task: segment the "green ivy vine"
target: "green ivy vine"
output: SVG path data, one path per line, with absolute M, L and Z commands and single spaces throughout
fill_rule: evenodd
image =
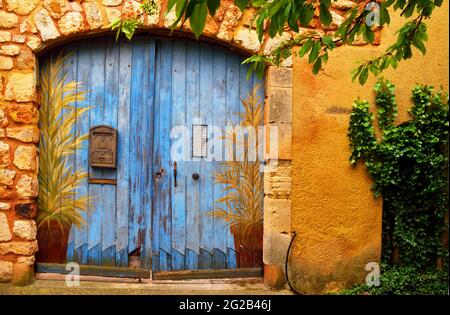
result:
M 350 159 L 351 165 L 364 162 L 373 181 L 372 191 L 376 197 L 383 196 L 383 243 L 382 258 L 384 266 L 409 267 L 424 270 L 437 269 L 448 270 L 448 248 L 444 247 L 442 240 L 443 231 L 448 231 L 448 212 L 449 206 L 448 183 L 448 94 L 440 90 L 435 92 L 432 86 L 420 85 L 413 88 L 412 95 L 413 106 L 410 112 L 410 120 L 399 125 L 395 125 L 397 110 L 394 85 L 387 80 L 379 79 L 375 86 L 375 94 L 376 114 L 371 113 L 368 101 L 357 99 L 354 103 L 350 119 L 349 134 L 351 153 Z M 375 126 L 375 115 L 378 131 Z

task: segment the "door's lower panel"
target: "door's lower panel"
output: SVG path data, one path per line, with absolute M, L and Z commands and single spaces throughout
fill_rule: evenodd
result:
M 125 278 L 129 278 L 150 279 L 150 270 L 134 268 L 107 267 L 101 266 L 80 265 L 80 275 L 112 277 Z M 51 273 L 68 274 L 73 271 L 70 269 L 66 271 L 66 264 L 47 263 L 36 263 L 36 272 L 43 273 Z
M 263 273 L 262 268 L 242 268 L 238 269 L 231 269 L 209 270 L 198 270 L 176 271 L 172 271 L 152 273 L 153 280 L 176 280 L 199 279 L 212 279 L 235 278 L 242 278 L 261 277 Z

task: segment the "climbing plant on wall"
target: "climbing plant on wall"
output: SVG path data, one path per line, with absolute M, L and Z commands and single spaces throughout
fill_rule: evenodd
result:
M 334 0 L 234 0 L 234 4 L 242 10 L 252 6 L 256 11 L 254 23 L 260 42 L 266 29 L 271 39 L 291 29 L 299 35 L 284 41 L 269 56 L 257 55 L 250 57 L 246 62 L 251 64 L 251 69 L 262 75 L 267 63 L 279 64 L 292 55 L 295 47 L 302 46 L 297 53 L 300 57 L 308 56 L 308 62 L 313 65 L 313 71 L 316 75 L 328 59 L 330 53 L 337 45 L 353 43 L 358 37 L 363 38 L 371 44 L 375 39 L 375 29 L 390 24 L 390 17 L 392 13 L 398 14 L 405 19 L 405 23 L 396 31 L 397 39 L 382 55 L 371 60 L 364 61 L 353 71 L 353 79 L 357 78 L 362 85 L 366 82 L 370 73 L 376 76 L 389 67 L 396 68 L 399 62 L 413 57 L 413 49 L 419 50 L 422 54 L 426 54 L 427 28 L 425 21 L 432 15 L 435 8 L 442 6 L 443 0 L 365 0 L 353 1 L 357 3 L 354 7 L 347 1 L 350 10 L 346 14 L 345 19 L 333 35 L 322 35 L 317 32 L 299 32 L 301 27 L 307 27 L 315 19 L 326 27 L 333 23 L 333 16 L 330 10 Z M 168 0 L 167 12 L 174 10 L 177 17 L 171 28 L 175 28 L 188 21 L 191 28 L 198 38 L 201 34 L 205 27 L 208 14 L 213 17 L 224 0 Z M 112 29 L 117 31 L 118 36 L 122 31 L 130 40 L 139 25 L 142 14 L 146 13 L 150 15 L 155 12 L 159 2 L 152 0 L 145 0 L 141 7 L 141 12 L 134 13 L 126 13 L 112 24 Z
M 375 132 L 374 114 L 370 112 L 369 102 L 358 98 L 354 103 L 350 119 L 349 134 L 351 152 L 350 161 L 353 166 L 363 161 L 373 181 L 372 189 L 375 196 L 383 196 L 383 260 L 386 265 L 412 266 L 421 270 L 438 267 L 448 271 L 448 245 L 443 244 L 442 234 L 448 230 L 448 212 L 449 206 L 448 183 L 448 94 L 440 90 L 435 92 L 433 87 L 424 85 L 415 86 L 412 92 L 413 105 L 410 114 L 411 120 L 395 126 L 397 110 L 393 84 L 386 80 L 380 79 L 375 86 L 376 117 L 379 135 Z

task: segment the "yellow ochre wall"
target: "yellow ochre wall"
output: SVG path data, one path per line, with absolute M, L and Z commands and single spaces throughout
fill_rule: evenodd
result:
M 331 55 L 329 61 L 319 75 L 315 76 L 311 73 L 311 66 L 301 59 L 294 58 L 293 128 L 292 215 L 292 230 L 297 232 L 291 258 L 291 277 L 294 285 L 300 292 L 312 294 L 340 290 L 357 282 L 363 282 L 366 275 L 365 266 L 368 262 L 380 261 L 382 202 L 373 198 L 370 189 L 370 181 L 363 166 L 352 168 L 349 163 L 349 152 L 347 133 L 350 112 L 353 100 L 359 96 L 374 103 L 373 85 L 375 80 L 372 76 L 364 86 L 351 82 L 350 72 L 359 60 L 363 61 L 381 55 L 386 48 L 396 40 L 395 31 L 406 21 L 396 12 L 391 12 L 391 27 L 382 29 L 380 46 L 349 46 L 337 48 Z M 407 119 L 412 87 L 418 82 L 448 88 L 448 62 L 449 44 L 448 1 L 442 7 L 435 10 L 431 19 L 425 21 L 429 29 L 428 51 L 424 58 L 417 49 L 413 59 L 402 62 L 396 70 L 385 71 L 384 76 L 396 84 L 396 93 L 399 106 L 399 121 Z

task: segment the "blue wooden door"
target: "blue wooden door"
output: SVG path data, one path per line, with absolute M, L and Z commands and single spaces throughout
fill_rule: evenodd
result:
M 242 110 L 241 99 L 245 98 L 255 85 L 262 83 L 253 77 L 246 81 L 247 67 L 241 64 L 244 58 L 238 54 L 220 46 L 183 40 L 164 40 L 158 43 L 156 65 L 155 134 L 154 167 L 159 170 L 164 170 L 161 177 L 155 180 L 152 234 L 153 272 L 166 271 L 208 269 L 234 269 L 240 267 L 261 267 L 261 260 L 245 264 L 240 263 L 241 258 L 229 226 L 222 219 L 213 217 L 209 213 L 216 207 L 216 201 L 226 194 L 223 185 L 215 183 L 214 178 L 215 171 L 220 165 L 220 161 L 215 161 L 210 157 L 195 157 L 193 148 L 197 130 L 203 128 L 209 141 L 221 136 L 218 132 L 214 133 L 214 128 L 219 128 L 225 136 L 225 125 L 239 125 L 239 114 Z M 178 126 L 185 126 L 189 136 L 187 155 L 188 159 L 177 159 L 169 154 L 176 141 L 182 136 L 173 130 Z M 174 165 L 176 161 L 177 183 L 175 187 Z M 198 173 L 198 180 L 192 177 Z
M 68 56 L 64 63 L 64 70 L 68 79 L 80 82 L 79 89 L 86 90 L 86 99 L 75 104 L 79 108 L 90 106 L 89 111 L 76 124 L 75 133 L 82 134 L 99 125 L 108 125 L 118 130 L 117 169 L 92 168 L 88 162 L 88 145 L 81 146 L 71 162 L 75 169 L 89 171 L 89 177 L 79 189 L 79 193 L 94 198 L 85 215 L 86 224 L 81 228 L 72 227 L 68 238 L 67 260 L 89 265 L 120 267 L 138 267 L 158 271 L 210 269 L 234 269 L 242 266 L 233 235 L 224 221 L 207 214 L 215 208 L 215 203 L 225 192 L 222 186 L 214 183 L 214 173 L 220 162 L 192 156 L 192 142 L 194 126 L 207 129 L 208 135 L 214 126 L 224 129 L 227 124 L 239 124 L 238 112 L 242 111 L 241 101 L 259 80 L 252 78 L 246 81 L 247 67 L 240 64 L 244 57 L 221 46 L 180 39 L 156 39 L 149 36 L 136 36 L 132 42 L 123 40 L 116 42 L 111 38 L 94 38 L 73 43 L 51 52 L 40 60 L 42 67 L 52 62 L 62 50 Z M 177 139 L 173 129 L 183 125 L 189 132 L 189 160 L 175 160 L 170 152 Z

